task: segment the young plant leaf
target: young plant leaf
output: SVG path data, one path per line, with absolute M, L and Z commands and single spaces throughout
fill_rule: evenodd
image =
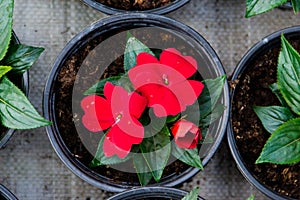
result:
M 115 155 L 110 157 L 106 157 L 104 154 L 103 148 L 103 144 L 105 136 L 103 136 L 99 142 L 97 149 L 97 150 L 93 159 L 89 165 L 91 167 L 95 167 L 103 165 L 112 165 L 122 163 L 132 158 L 132 154 L 131 153 L 126 156 L 126 157 L 122 159 L 118 157 Z
M 252 194 L 251 196 L 246 199 L 248 200 L 254 200 L 255 198 L 256 197 Z
M 0 11 L 1 15 L 0 24 L 0 61 L 2 60 L 6 53 L 9 46 L 10 41 L 12 32 L 12 27 L 13 13 L 14 1 L 12 0 L 3 0 L 1 1 L 0 2 Z
M 197 200 L 198 198 L 198 196 L 200 188 L 198 187 L 195 188 L 186 195 L 185 194 L 184 198 L 181 199 L 183 200 Z
M 0 64 L 0 80 L 2 77 L 3 76 L 12 69 L 10 66 L 1 66 Z
M 281 125 L 294 117 L 293 113 L 291 112 L 289 108 L 277 106 L 269 106 L 267 107 L 255 106 L 254 109 L 255 112 L 258 116 L 262 123 L 264 127 L 268 132 L 272 134 L 277 128 L 281 126 Z
M 138 54 L 142 52 L 146 52 L 154 56 L 155 56 L 153 52 L 144 44 L 136 38 L 132 36 L 127 40 L 127 41 L 124 54 L 124 68 L 125 72 L 127 72 L 136 65 L 136 59 Z
M 176 142 L 172 142 L 172 155 L 181 161 L 191 166 L 198 168 L 202 170 L 203 168 L 202 162 L 198 151 L 198 148 L 190 149 L 186 149 L 180 148 L 174 143 Z
M 151 181 L 152 177 L 152 173 L 151 173 L 149 168 L 144 158 L 141 154 L 138 154 L 133 157 L 134 168 L 135 167 L 141 186 L 145 186 Z
M 288 107 L 287 102 L 286 104 L 285 100 L 282 95 L 279 89 L 277 81 L 276 83 L 274 83 L 270 85 L 269 86 L 269 87 L 271 90 L 277 97 L 283 107 Z
M 89 95 L 96 94 L 101 96 L 105 94 L 103 92 L 104 86 L 107 83 L 105 82 L 110 82 L 114 85 L 118 85 L 118 80 L 122 77 L 120 76 L 111 76 L 113 77 L 109 77 L 105 79 L 102 79 L 87 90 L 84 93 L 84 95 Z
M 167 116 L 166 123 L 170 123 L 174 122 L 179 119 L 181 115 L 179 114 L 178 114 L 174 116 Z
M 49 125 L 52 123 L 42 118 L 32 105 L 27 98 L 8 78 L 4 76 L 1 80 L 0 85 L 0 120 L 2 124 L 6 127 L 14 129 L 28 129 L 37 128 L 43 126 Z
M 200 121 L 199 126 L 200 124 L 201 128 L 207 127 L 216 120 L 220 118 L 221 117 L 223 113 L 226 108 L 224 105 L 220 104 L 219 104 L 215 106 L 211 112 L 212 113 L 210 113 L 202 118 L 202 116 L 200 117 Z
M 169 129 L 165 126 L 160 132 L 153 135 L 149 137 L 143 139 L 142 143 L 140 144 L 140 148 L 144 158 L 151 172 L 153 177 L 157 182 L 159 181 L 161 177 L 170 155 L 171 151 L 170 136 Z
M 204 118 L 209 114 L 210 114 L 215 107 L 222 93 L 223 87 L 226 79 L 226 75 L 222 75 L 224 76 L 220 76 L 214 79 L 207 79 L 203 81 L 204 86 L 205 85 L 203 90 L 198 99 L 199 103 L 200 114 L 202 118 Z
M 265 12 L 269 11 L 274 8 L 278 6 L 283 4 L 284 3 L 288 1 L 286 0 L 246 0 L 246 13 L 245 17 L 251 17 Z
M 294 13 L 298 13 L 300 9 L 300 1 L 298 0 L 291 0 L 294 12 Z
M 282 48 L 279 55 L 278 63 L 278 67 L 277 71 L 278 75 L 278 86 L 286 102 L 293 112 L 299 115 L 300 115 L 300 56 L 299 54 L 291 45 L 285 38 L 282 34 L 281 36 L 281 42 Z
M 28 70 L 39 57 L 40 55 L 44 50 L 44 48 L 28 46 L 20 44 L 17 44 L 10 46 L 8 50 L 6 55 L 1 62 L 2 63 L 11 66 L 12 68 L 11 72 L 17 74 L 21 74 Z
M 277 164 L 291 164 L 299 162 L 300 160 L 300 118 L 296 118 L 285 123 L 276 130 L 271 136 L 266 143 L 259 157 L 256 161 L 256 163 L 260 163 L 269 162 Z

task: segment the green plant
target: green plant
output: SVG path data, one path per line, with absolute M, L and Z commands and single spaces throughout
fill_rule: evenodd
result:
M 246 12 L 245 16 L 248 18 L 262 13 L 267 12 L 273 9 L 274 8 L 284 4 L 285 3 L 289 2 L 289 0 L 246 0 Z M 291 0 L 291 2 L 293 9 L 295 13 L 298 13 L 300 9 L 300 0 Z
M 254 110 L 260 119 L 264 127 L 271 135 L 264 147 L 259 157 L 256 161 L 256 163 L 270 162 L 278 164 L 292 164 L 300 161 L 300 87 L 300 55 L 290 44 L 282 34 L 281 36 L 281 44 L 282 48 L 279 54 L 277 70 L 277 82 L 270 85 L 271 90 L 275 93 L 282 105 L 280 106 L 271 106 L 265 107 L 255 106 Z
M 81 105 L 84 112 L 81 123 L 91 132 L 103 134 L 99 143 L 97 151 L 91 164 L 92 167 L 103 165 L 110 165 L 121 163 L 131 159 L 139 178 L 141 185 L 147 185 L 153 177 L 156 182 L 160 181 L 164 169 L 168 164 L 169 158 L 173 157 L 193 167 L 201 169 L 203 168 L 199 152 L 202 143 L 208 141 L 207 130 L 211 123 L 221 116 L 225 108 L 219 101 L 226 78 L 225 75 L 212 79 L 201 80 L 196 59 L 190 56 L 182 55 L 178 50 L 171 48 L 161 50 L 149 48 L 136 38 L 128 34 L 124 57 L 123 71 L 117 76 L 112 76 L 101 80 L 85 92 L 86 97 L 82 98 Z
M 199 191 L 199 187 L 195 187 L 195 188 L 182 198 L 182 200 L 197 200 Z
M 13 10 L 14 4 L 14 0 L 0 0 L 0 7 L 1 18 L 0 23 L 0 60 L 0 121 L 3 126 L 14 129 L 29 129 L 49 125 L 50 122 L 41 117 L 27 98 L 19 88 L 14 83 L 10 81 L 10 78 L 22 75 L 25 71 L 29 69 L 38 58 L 44 49 L 20 44 L 12 44 L 11 40 L 12 34 Z

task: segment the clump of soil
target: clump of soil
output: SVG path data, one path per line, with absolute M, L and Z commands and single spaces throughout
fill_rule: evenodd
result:
M 115 8 L 125 10 L 147 10 L 156 8 L 160 7 L 165 6 L 173 2 L 175 0 L 96 0 L 99 2 L 105 5 Z
M 280 49 L 280 42 L 279 40 L 277 46 L 261 53 L 251 62 L 243 73 L 236 81 L 238 83 L 235 88 L 235 92 L 232 105 L 232 123 L 238 149 L 247 167 L 256 178 L 272 190 L 282 195 L 298 199 L 300 199 L 300 163 L 292 165 L 262 164 L 255 164 L 256 160 L 259 156 L 263 147 L 270 135 L 263 127 L 259 119 L 253 110 L 253 105 L 262 106 L 280 105 L 280 103 L 276 97 L 269 88 L 269 85 L 277 81 L 277 62 Z M 292 40 L 287 37 L 289 41 L 297 51 L 300 51 L 300 40 Z

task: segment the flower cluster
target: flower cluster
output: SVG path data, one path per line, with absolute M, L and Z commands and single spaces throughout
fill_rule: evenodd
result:
M 146 108 L 152 108 L 156 117 L 175 116 L 186 110 L 186 107 L 195 103 L 204 88 L 204 84 L 196 80 L 187 80 L 197 71 L 197 64 L 195 59 L 189 56 L 183 56 L 176 49 L 170 48 L 162 51 L 159 59 L 152 55 L 146 52 L 138 53 L 136 60 L 136 65 L 128 71 L 128 76 L 135 91 L 130 92 L 126 91 L 123 87 L 114 85 L 108 81 L 104 87 L 104 97 L 96 95 L 92 95 L 85 97 L 82 101 L 81 105 L 85 113 L 81 121 L 87 129 L 93 132 L 97 132 L 107 130 L 103 144 L 104 155 L 108 157 L 116 155 L 120 158 L 126 157 L 131 149 L 132 145 L 141 143 L 144 137 L 144 129 L 142 124 L 139 120 Z M 172 134 L 178 147 L 183 148 L 195 148 L 201 138 L 201 133 L 199 127 L 193 123 L 184 119 L 178 119 L 170 128 Z
M 130 34 L 125 47 L 123 71 L 116 75 L 102 79 L 85 92 L 86 97 L 82 99 L 81 106 L 83 110 L 82 123 L 86 129 L 92 132 L 100 132 L 104 133 L 100 141 L 94 157 L 90 164 L 91 168 L 102 165 L 113 165 L 127 161 L 132 160 L 141 185 L 147 185 L 153 177 L 158 182 L 162 175 L 164 169 L 170 160 L 171 156 L 193 167 L 203 168 L 199 151 L 203 140 L 207 138 L 208 128 L 210 124 L 221 116 L 225 108 L 222 104 L 218 104 L 226 78 L 226 75 L 211 79 L 202 80 L 198 70 L 197 62 L 193 57 L 184 55 L 174 48 L 168 48 L 163 50 L 151 49 Z

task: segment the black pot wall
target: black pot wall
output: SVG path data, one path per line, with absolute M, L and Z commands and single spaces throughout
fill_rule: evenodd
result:
M 289 41 L 289 38 L 299 38 L 300 34 L 300 27 L 291 27 L 276 32 L 264 38 L 252 47 L 244 56 L 240 61 L 237 66 L 233 73 L 231 81 L 233 82 L 239 78 L 243 73 L 245 69 L 249 67 L 253 60 L 255 60 L 258 55 L 267 50 L 272 46 L 276 45 L 280 47 L 280 35 L 283 34 Z M 232 124 L 231 125 L 232 120 L 229 120 L 227 131 L 227 138 L 230 150 L 233 156 L 238 168 L 242 174 L 248 181 L 249 183 L 253 185 L 259 190 L 267 196 L 275 200 L 293 200 L 293 199 L 279 194 L 269 188 L 258 180 L 247 167 L 238 149 L 236 142 Z M 231 96 L 231 103 L 235 94 L 235 90 L 233 89 L 230 94 Z M 232 115 L 230 110 L 230 119 L 232 119 Z
M 11 192 L 4 186 L 1 184 L 0 185 L 0 199 L 3 200 L 17 200 L 16 196 Z
M 44 91 L 43 102 L 43 109 L 45 118 L 52 121 L 54 125 L 46 127 L 48 135 L 54 149 L 62 161 L 71 171 L 84 180 L 95 186 L 108 191 L 119 192 L 132 187 L 126 183 L 122 184 L 116 184 L 104 177 L 102 177 L 86 166 L 82 164 L 79 160 L 75 158 L 66 145 L 60 134 L 59 126 L 57 126 L 55 112 L 55 104 L 56 98 L 55 87 L 58 75 L 65 61 L 79 48 L 85 45 L 87 41 L 102 34 L 106 35 L 115 31 L 126 30 L 134 28 L 147 27 L 159 27 L 176 31 L 193 39 L 195 43 L 202 48 L 203 54 L 204 63 L 209 63 L 210 68 L 204 70 L 202 74 L 204 79 L 220 76 L 225 74 L 224 69 L 218 57 L 207 41 L 200 35 L 188 26 L 169 18 L 162 16 L 151 14 L 136 14 L 117 15 L 98 21 L 78 34 L 70 41 L 57 58 L 48 78 Z M 229 110 L 227 108 L 220 120 L 212 126 L 211 130 L 214 141 L 212 144 L 208 144 L 207 149 L 208 150 L 202 153 L 206 156 L 202 160 L 204 167 L 212 157 L 219 146 L 225 132 L 229 115 Z M 180 175 L 168 178 L 155 185 L 174 186 L 179 184 L 189 179 L 199 172 L 199 170 L 194 168 L 190 168 L 180 174 Z M 226 81 L 223 91 L 222 103 L 228 108 L 229 106 L 229 89 Z
M 111 15 L 121 13 L 137 12 L 142 13 L 162 14 L 166 14 L 176 10 L 188 3 L 191 0 L 176 0 L 168 5 L 161 7 L 153 9 L 137 11 L 128 11 L 111 7 L 98 2 L 95 0 L 82 0 L 83 2 L 89 6 L 93 7 L 93 8 L 102 12 L 106 14 Z
M 150 199 L 157 200 L 171 200 L 169 199 L 176 200 L 180 200 L 188 193 L 185 191 L 173 188 L 161 187 L 143 187 L 145 188 L 140 188 L 134 189 L 127 191 L 121 193 L 109 198 L 108 200 L 142 200 L 147 199 L 152 200 Z M 204 200 L 202 197 L 198 196 L 197 200 Z

